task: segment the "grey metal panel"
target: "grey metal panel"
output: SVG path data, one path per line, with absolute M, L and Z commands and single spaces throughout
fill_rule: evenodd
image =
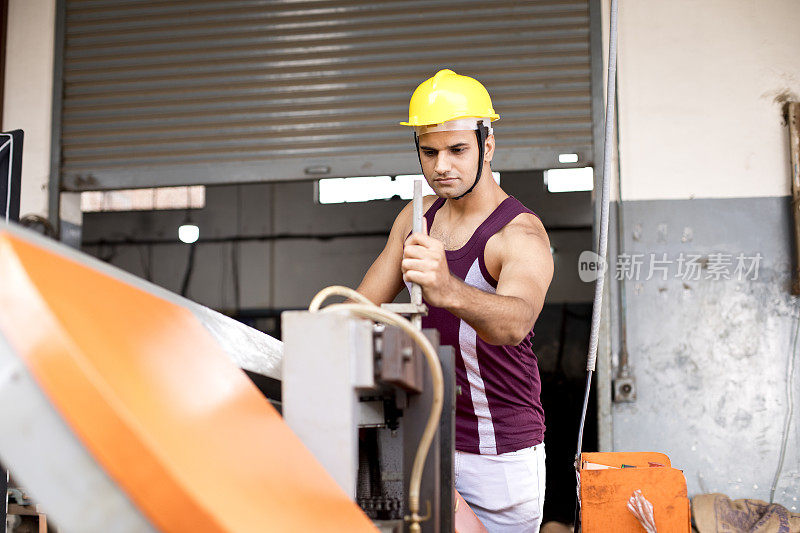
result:
M 358 467 L 358 445 L 359 395 L 355 369 L 363 362 L 372 365 L 373 332 L 371 322 L 342 313 L 316 313 L 296 311 L 281 314 L 282 326 L 287 349 L 282 378 L 282 414 L 286 423 L 351 499 L 355 499 Z
M 496 171 L 556 167 L 558 152 L 578 152 L 583 162 L 593 159 L 591 85 L 588 0 L 495 1 L 473 0 L 414 0 L 371 2 L 337 0 L 276 2 L 255 0 L 224 2 L 90 1 L 66 0 L 62 138 L 62 176 L 67 190 L 316 178 L 305 170 L 313 166 L 331 167 L 328 176 L 413 173 L 419 171 L 408 129 L 396 124 L 406 116 L 408 97 L 419 82 L 445 66 L 483 81 L 503 119 L 497 125 L 498 150 L 494 164 Z
M 690 495 L 719 491 L 733 498 L 770 499 L 770 489 L 778 464 L 787 410 L 794 411 L 784 465 L 775 493 L 775 501 L 796 513 L 799 507 L 797 489 L 800 484 L 800 429 L 797 424 L 800 411 L 800 395 L 795 394 L 793 408 L 788 404 L 787 385 L 799 386 L 797 365 L 793 379 L 787 372 L 789 359 L 798 357 L 792 343 L 800 318 L 798 300 L 790 294 L 792 265 L 791 197 L 628 201 L 624 202 L 624 253 L 666 255 L 670 263 L 667 281 L 657 273 L 647 281 L 649 258 L 645 256 L 640 279 L 626 282 L 628 344 L 637 397 L 635 402 L 613 404 L 613 443 L 615 451 L 657 450 L 669 454 L 673 464 L 685 472 Z M 707 279 L 709 268 L 703 267 L 701 280 L 685 280 L 678 277 L 676 260 L 681 253 L 703 255 L 718 253 L 737 255 L 762 255 L 757 279 L 748 281 Z

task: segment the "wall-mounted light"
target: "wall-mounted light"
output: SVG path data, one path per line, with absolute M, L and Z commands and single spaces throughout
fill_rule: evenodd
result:
M 187 199 L 186 197 L 187 204 L 186 215 L 182 224 L 178 229 L 178 237 L 181 242 L 188 244 L 194 244 L 199 238 L 199 228 L 193 221 L 190 207 L 191 205 L 191 191 L 188 186 L 186 189 Z M 194 247 L 192 247 L 192 255 L 194 252 Z
M 199 227 L 191 223 L 183 223 L 178 229 L 178 234 L 179 240 L 187 244 L 191 244 L 196 242 L 199 238 Z
M 574 153 L 563 153 L 558 155 L 559 163 L 574 163 L 578 162 L 579 158 L 578 154 Z

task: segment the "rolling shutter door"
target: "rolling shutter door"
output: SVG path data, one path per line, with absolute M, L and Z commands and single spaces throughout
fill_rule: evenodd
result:
M 556 167 L 558 152 L 577 152 L 583 161 L 592 161 L 592 137 L 588 0 L 511 1 L 461 0 L 345 1 L 176 0 L 170 1 L 66 0 L 61 131 L 62 187 L 71 191 L 168 185 L 300 179 L 319 177 L 414 173 L 419 171 L 409 129 L 396 123 L 407 118 L 407 102 L 416 85 L 443 67 L 477 78 L 487 86 L 501 120 L 494 125 L 498 148 L 493 168 L 498 171 Z

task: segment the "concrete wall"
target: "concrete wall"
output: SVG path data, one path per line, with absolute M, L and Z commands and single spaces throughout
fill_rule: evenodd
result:
M 20 215 L 35 214 L 47 217 L 48 211 L 48 185 L 51 161 L 52 92 L 53 88 L 55 19 L 55 0 L 9 0 L 5 83 L 3 94 L 3 119 L 2 130 L 23 129 L 25 133 L 23 159 Z
M 782 103 L 788 98 L 800 100 L 800 33 L 796 24 L 800 18 L 800 2 L 793 0 L 680 0 L 669 1 L 649 0 L 620 3 L 618 68 L 621 175 L 623 199 L 664 199 L 779 196 L 789 194 L 788 165 L 788 145 L 782 120 Z
M 624 289 L 628 349 L 638 397 L 634 403 L 617 403 L 612 406 L 611 446 L 616 450 L 651 450 L 667 452 L 687 476 L 690 494 L 717 491 L 733 497 L 769 499 L 785 435 L 788 440 L 782 471 L 777 482 L 774 500 L 797 512 L 800 481 L 798 365 L 796 344 L 800 302 L 789 294 L 793 247 L 788 194 L 790 190 L 788 135 L 781 113 L 782 101 L 800 95 L 799 31 L 800 3 L 793 0 L 657 1 L 621 2 L 619 21 L 619 153 L 622 207 L 622 250 L 612 250 L 612 259 L 619 252 L 642 255 L 643 264 L 640 276 L 612 286 L 614 298 Z M 738 255 L 762 257 L 758 279 L 714 279 L 715 253 L 722 253 L 729 274 L 734 274 Z M 677 271 L 680 254 L 700 256 L 700 279 L 684 279 Z M 647 278 L 651 255 L 667 254 L 667 279 Z M 619 315 L 612 317 L 614 364 L 619 364 Z M 785 433 L 786 416 L 793 424 Z

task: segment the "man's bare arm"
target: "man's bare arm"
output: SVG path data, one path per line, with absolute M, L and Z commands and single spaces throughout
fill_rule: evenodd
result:
M 470 324 L 480 337 L 493 344 L 517 345 L 525 338 L 534 325 L 543 307 L 545 296 L 553 275 L 553 264 L 549 241 L 543 229 L 539 231 L 526 225 L 519 225 L 507 229 L 497 245 L 502 248 L 501 269 L 495 294 L 486 293 L 462 283 L 457 295 L 452 312 Z
M 377 305 L 392 302 L 404 287 L 400 267 L 402 256 L 403 241 L 411 226 L 412 207 L 409 203 L 397 216 L 391 230 L 385 247 L 370 267 L 356 290 Z
M 491 344 L 506 345 L 518 345 L 532 328 L 543 306 L 546 293 L 553 275 L 553 263 L 548 239 L 541 223 L 528 221 L 508 225 L 502 233 L 492 238 L 487 246 L 487 256 L 491 249 L 498 254 L 500 270 L 496 294 L 491 294 L 468 285 L 442 268 L 441 260 L 447 268 L 441 242 L 426 236 L 411 236 L 407 242 L 406 251 L 402 264 L 406 280 L 416 281 L 422 285 L 426 300 L 433 305 L 445 308 L 472 326 L 480 337 Z

